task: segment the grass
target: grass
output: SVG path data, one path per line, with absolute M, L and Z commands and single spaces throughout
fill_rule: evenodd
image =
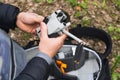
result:
M 119 80 L 120 78 L 120 73 L 116 73 L 115 71 L 117 67 L 119 62 L 120 62 L 120 55 L 119 55 L 115 57 L 115 62 L 114 62 L 112 67 L 111 70 L 112 76 L 112 80 Z
M 84 0 L 82 1 L 81 1 L 80 5 L 83 9 L 87 9 L 88 7 L 88 0 Z
M 41 2 L 45 0 L 43 0 L 33 0 L 33 2 Z
M 49 4 L 53 3 L 54 0 L 33 0 L 33 2 L 47 2 Z
M 90 26 L 91 22 L 91 19 L 82 19 L 81 24 L 85 26 Z
M 76 12 L 75 12 L 74 16 L 75 18 L 79 18 L 80 16 L 80 12 L 78 11 Z
M 103 0 L 102 3 L 102 5 L 101 5 L 103 9 L 106 9 L 107 7 L 106 0 Z
M 65 1 L 69 2 L 72 7 L 76 6 L 80 6 L 84 9 L 87 9 L 88 5 L 88 0 L 80 0 L 82 1 L 78 0 L 67 0 Z
M 69 2 L 72 7 L 77 6 L 79 4 L 78 1 L 79 0 L 67 0 L 65 1 Z
M 25 33 L 23 34 L 22 35 L 22 39 L 24 40 L 28 40 L 33 36 L 31 34 Z
M 53 1 L 54 0 L 47 0 L 47 3 L 51 4 Z
M 111 2 L 113 2 L 120 11 L 120 0 L 111 0 Z
M 120 34 L 119 36 L 120 32 L 120 27 L 116 27 L 112 24 L 111 23 L 108 27 L 108 32 L 111 36 L 112 35 L 114 36 L 112 38 L 117 41 L 118 40 L 120 39 Z

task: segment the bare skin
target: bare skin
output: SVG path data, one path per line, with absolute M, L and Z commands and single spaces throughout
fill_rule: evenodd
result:
M 47 34 L 47 27 L 45 23 L 41 22 L 41 34 L 40 38 L 39 49 L 40 51 L 45 53 L 51 57 L 53 57 L 62 46 L 66 37 L 68 37 L 64 34 L 63 34 L 60 36 L 56 38 L 49 38 Z
M 36 33 L 36 28 L 39 27 L 41 28 L 41 33 L 39 47 L 39 51 L 44 53 L 48 55 L 48 56 L 52 58 L 62 46 L 66 37 L 68 37 L 64 34 L 61 35 L 61 36 L 54 38 L 49 38 L 47 34 L 47 25 L 43 22 L 42 22 L 44 18 L 45 17 L 43 17 L 39 15 L 34 13 L 22 12 L 20 14 L 19 12 L 16 23 L 18 27 L 19 28 L 24 31 L 30 33 L 34 33 L 32 34 Z

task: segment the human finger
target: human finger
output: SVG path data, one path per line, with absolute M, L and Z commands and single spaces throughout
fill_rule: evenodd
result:
M 64 41 L 67 37 L 67 35 L 65 34 L 60 35 L 62 36 L 57 37 L 59 41 L 59 42 L 63 43 Z
M 38 23 L 42 22 L 44 19 L 44 17 L 39 15 L 34 17 L 33 16 L 34 21 Z
M 41 33 L 40 38 L 46 38 L 47 37 L 48 39 L 48 32 L 47 25 L 43 22 L 42 21 L 40 25 Z
M 23 23 L 30 24 L 39 23 L 43 21 L 44 17 L 34 13 L 22 12 L 21 15 L 22 13 L 22 18 L 21 19 Z

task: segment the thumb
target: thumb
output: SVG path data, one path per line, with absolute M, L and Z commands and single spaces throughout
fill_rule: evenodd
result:
M 42 21 L 40 25 L 41 33 L 40 38 L 48 38 L 48 32 L 47 25 L 43 22 Z
M 35 16 L 32 18 L 36 21 L 35 22 L 39 23 L 43 21 L 44 19 L 44 17 L 39 15 Z
M 39 15 L 35 13 L 29 13 L 35 22 L 39 23 L 43 21 L 44 17 Z
M 63 42 L 64 42 L 64 41 L 67 37 L 67 35 L 66 34 L 62 34 L 62 35 L 58 37 L 59 40 Z
M 20 13 L 21 17 L 21 21 L 26 24 L 28 24 L 39 23 L 43 21 L 44 17 L 43 17 L 39 15 L 34 13 L 22 12 Z

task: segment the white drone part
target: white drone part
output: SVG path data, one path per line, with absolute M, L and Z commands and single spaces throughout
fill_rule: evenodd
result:
M 49 15 L 49 20 L 47 24 L 48 29 L 48 33 L 49 35 L 53 33 L 59 32 L 59 31 L 68 27 L 69 25 L 70 27 L 70 22 L 69 22 L 65 24 L 60 22 L 59 19 L 61 19 L 61 17 L 57 18 L 57 14 L 55 13 L 53 13 L 50 17 Z M 59 10 L 55 12 L 59 13 L 61 11 Z
M 53 33 L 59 33 L 63 32 L 64 33 L 78 42 L 82 44 L 89 45 L 87 44 L 83 41 L 72 34 L 65 30 L 65 29 L 71 25 L 72 24 L 70 22 L 66 22 L 68 23 L 61 22 L 62 18 L 69 18 L 63 13 L 60 17 L 59 15 L 58 17 L 59 13 L 63 12 L 61 10 L 57 10 L 57 11 L 53 13 L 49 16 L 47 17 L 48 21 L 47 23 L 48 31 L 48 35 L 52 34 Z M 36 29 L 38 37 L 40 38 L 40 34 L 41 30 L 40 32 L 40 27 Z
M 70 33 L 64 29 L 61 31 L 64 33 L 75 40 L 79 43 L 83 44 L 84 45 L 89 45 L 87 44 L 82 40 Z
M 48 35 L 53 34 L 51 33 L 56 33 L 66 28 L 72 24 L 70 22 L 64 23 L 65 22 L 60 22 L 60 19 L 61 21 L 63 17 L 67 17 L 66 18 L 68 17 L 64 14 L 61 15 L 63 16 L 58 17 L 58 14 L 63 11 L 60 10 L 57 10 L 57 11 L 53 13 L 49 16 L 47 17 L 48 19 L 47 25 L 48 29 Z M 41 33 L 40 28 L 40 27 L 36 29 L 38 36 L 39 38 L 40 36 L 40 31 Z
M 70 33 L 64 29 L 61 31 L 64 33 L 75 40 L 79 43 L 86 45 L 90 45 L 86 43 L 82 40 Z M 40 28 L 41 27 L 37 28 L 37 32 L 39 39 L 40 37 Z
M 70 22 L 69 22 L 65 25 L 67 26 L 60 25 L 59 23 L 59 27 L 56 23 L 56 26 L 52 26 L 51 22 L 50 24 L 46 24 L 48 25 L 50 25 L 46 27 L 48 27 L 48 35 L 52 34 L 53 33 L 57 33 L 61 31 L 69 26 L 70 26 Z M 39 26 L 36 30 L 37 32 L 38 37 L 40 38 L 40 33 L 41 31 Z M 51 28 L 50 26 L 51 25 Z

